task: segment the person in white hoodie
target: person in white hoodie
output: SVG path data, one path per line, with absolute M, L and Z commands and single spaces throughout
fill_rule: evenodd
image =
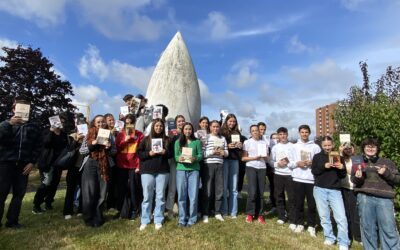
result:
M 293 170 L 292 174 L 293 180 L 293 185 L 295 192 L 295 222 L 296 226 L 295 233 L 299 233 L 304 231 L 304 200 L 307 199 L 307 222 L 308 228 L 307 230 L 312 237 L 316 237 L 315 227 L 317 223 L 317 214 L 316 205 L 313 194 L 314 182 L 314 177 L 311 171 L 311 167 L 313 156 L 321 151 L 321 148 L 311 140 L 309 138 L 311 131 L 310 127 L 307 125 L 301 125 L 298 130 L 300 138 L 294 146 L 295 150 L 295 160 L 296 166 Z
M 294 200 L 293 191 L 292 170 L 296 167 L 295 160 L 295 151 L 294 147 L 292 143 L 288 142 L 288 130 L 284 127 L 280 127 L 277 131 L 279 143 L 274 146 L 271 151 L 271 159 L 270 164 L 274 167 L 275 171 L 274 180 L 275 190 L 274 194 L 275 194 L 276 203 L 278 215 L 278 224 L 284 224 L 286 220 L 286 209 L 287 211 L 289 224 L 289 228 L 293 230 L 296 228 L 294 216 Z M 285 190 L 288 198 L 287 207 L 285 200 Z

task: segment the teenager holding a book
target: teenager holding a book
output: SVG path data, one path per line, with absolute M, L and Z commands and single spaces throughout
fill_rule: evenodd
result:
M 171 220 L 174 216 L 173 208 L 176 200 L 177 191 L 176 176 L 176 170 L 177 164 L 174 157 L 173 157 L 169 159 L 170 170 L 170 174 L 168 184 L 168 189 L 166 205 L 166 209 L 168 212 L 168 216 Z M 179 139 L 183 129 L 183 127 L 185 123 L 185 117 L 182 115 L 176 115 L 175 120 L 176 130 L 171 132 L 170 141 L 170 150 L 171 154 L 174 154 L 174 148 L 175 142 Z
M 168 162 L 168 158 L 170 157 L 169 140 L 165 133 L 165 128 L 164 121 L 158 118 L 153 120 L 150 132 L 150 134 L 144 138 L 140 144 L 137 152 L 140 159 L 140 169 L 143 192 L 143 198 L 140 231 L 144 230 L 151 221 L 151 217 L 153 204 L 153 198 L 155 193 L 154 223 L 156 231 L 157 230 L 161 229 L 164 221 L 165 199 L 166 201 L 165 191 L 168 184 L 169 172 L 170 168 Z
M 206 181 L 205 173 L 204 158 L 199 162 L 200 166 L 200 180 L 201 184 L 199 185 L 198 204 L 198 209 L 201 214 L 204 210 L 203 208 L 204 204 L 204 200 L 207 199 L 204 190 L 206 186 L 206 184 L 205 179 Z M 206 140 L 207 140 L 207 136 L 209 133 L 209 118 L 205 116 L 204 116 L 199 119 L 198 125 L 200 129 L 194 133 L 195 137 L 200 140 L 202 147 L 203 148 L 204 148 Z
M 192 123 L 185 123 L 179 139 L 175 142 L 174 149 L 175 159 L 177 163 L 176 172 L 176 182 L 178 194 L 179 216 L 179 220 L 178 225 L 182 227 L 188 226 L 189 227 L 193 225 L 197 222 L 198 204 L 199 177 L 200 165 L 199 163 L 203 158 L 202 146 L 200 141 L 194 137 L 194 129 Z M 187 207 L 189 208 L 188 213 L 187 212 Z M 189 206 L 187 203 L 189 200 Z
M 235 219 L 237 218 L 238 206 L 237 196 L 238 196 L 237 186 L 239 169 L 239 160 L 241 156 L 242 143 L 240 140 L 240 133 L 236 117 L 234 114 L 228 114 L 221 128 L 221 133 L 225 138 L 227 142 L 229 155 L 224 161 L 224 192 L 223 205 L 222 209 L 224 215 L 228 215 Z
M 135 129 L 135 125 L 136 117 L 132 114 L 125 115 L 125 123 L 124 128 L 118 133 L 116 141 L 117 150 L 116 159 L 117 164 L 116 178 L 117 209 L 121 218 L 126 218 L 133 220 L 139 215 L 142 198 L 142 190 L 139 171 L 139 158 L 137 154 L 137 150 L 140 143 L 143 140 L 144 136 L 141 132 Z
M 263 198 L 265 183 L 266 170 L 267 152 L 268 148 L 266 142 L 260 138 L 259 130 L 257 125 L 252 125 L 250 128 L 251 138 L 245 141 L 243 147 L 243 154 L 242 159 L 246 164 L 246 173 L 248 184 L 248 195 L 246 209 L 246 222 L 250 223 L 256 218 L 259 223 L 263 225 L 266 223 L 262 215 L 263 207 Z
M 115 160 L 116 162 L 115 155 L 114 156 L 110 156 L 110 166 L 108 186 L 107 203 L 106 202 L 107 206 L 108 209 L 112 208 L 116 208 L 117 193 L 116 192 L 116 184 L 117 186 L 116 180 L 117 170 L 115 166 Z M 111 131 L 111 135 L 109 136 L 113 137 L 113 141 L 116 141 L 116 136 L 117 138 L 118 131 L 115 126 L 116 122 L 114 116 L 110 113 L 106 113 L 104 117 L 106 124 L 106 128 Z
M 278 217 L 277 224 L 284 224 L 287 219 L 285 214 L 288 214 L 289 228 L 293 231 L 296 227 L 295 223 L 294 210 L 294 195 L 292 175 L 293 168 L 295 168 L 295 151 L 294 147 L 292 143 L 288 141 L 288 130 L 284 127 L 280 127 L 277 131 L 279 142 L 272 148 L 271 153 L 270 163 L 274 168 L 274 173 L 275 196 L 277 208 Z M 285 202 L 285 191 L 287 194 L 288 202 Z
M 214 203 L 214 208 L 215 218 L 220 221 L 224 221 L 222 214 L 223 190 L 224 185 L 223 170 L 223 166 L 224 158 L 228 156 L 228 149 L 226 141 L 224 137 L 220 135 L 220 123 L 216 120 L 210 121 L 210 133 L 207 138 L 203 151 L 205 159 L 205 165 L 204 172 L 206 187 L 202 189 L 204 190 L 206 199 L 204 201 L 203 222 L 208 224 L 208 216 L 211 215 L 210 207 L 210 203 Z
M 332 150 L 334 145 L 332 138 L 328 136 L 324 136 L 321 141 L 322 151 L 313 157 L 311 169 L 315 179 L 315 184 L 313 192 L 325 239 L 324 244 L 327 245 L 333 245 L 337 240 L 340 250 L 348 249 L 350 242 L 348 236 L 348 226 L 341 190 L 342 179 L 346 177 L 346 169 L 344 165 L 343 159 L 334 159 L 336 154 Z M 331 210 L 333 211 L 333 215 L 337 225 L 337 237 L 334 236 L 331 220 Z
M 295 151 L 295 162 L 296 166 L 293 170 L 292 174 L 293 182 L 293 187 L 295 191 L 295 222 L 296 226 L 295 233 L 299 233 L 304 231 L 304 200 L 307 199 L 307 230 L 311 237 L 316 237 L 315 227 L 317 224 L 317 213 L 315 201 L 313 194 L 314 182 L 314 177 L 311 171 L 311 166 L 314 155 L 320 152 L 321 148 L 311 140 L 309 138 L 311 131 L 310 127 L 307 125 L 301 125 L 298 129 L 300 138 L 298 140 L 294 145 Z
M 91 121 L 88 133 L 82 144 L 80 150 L 80 154 L 87 155 L 82 164 L 83 169 L 82 176 L 82 206 L 83 218 L 87 226 L 98 227 L 104 224 L 103 209 L 104 211 L 110 167 L 109 160 L 109 156 L 116 153 L 115 143 L 110 135 L 110 131 L 106 129 L 107 125 L 103 115 L 98 115 Z
M 380 145 L 377 139 L 371 138 L 365 138 L 361 144 L 361 149 L 362 155 L 352 157 L 353 168 L 351 180 L 354 182 L 355 186 L 354 190 L 357 192 L 357 202 L 360 219 L 361 229 L 361 236 L 364 249 L 378 249 L 378 240 L 382 250 L 391 249 L 400 249 L 400 242 L 394 215 L 394 205 L 393 200 L 396 194 L 394 187 L 400 184 L 400 175 L 397 167 L 391 160 L 379 156 L 380 149 Z

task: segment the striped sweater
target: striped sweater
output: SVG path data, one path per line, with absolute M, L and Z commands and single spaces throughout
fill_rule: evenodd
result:
M 215 136 L 211 134 L 209 134 L 208 133 L 206 142 L 203 148 L 204 155 L 204 159 L 205 163 L 211 164 L 214 163 L 223 164 L 223 158 L 228 156 L 229 153 L 228 150 L 226 139 L 222 136 Z M 224 156 L 218 155 L 214 155 L 214 151 L 217 146 L 221 146 L 224 152 Z

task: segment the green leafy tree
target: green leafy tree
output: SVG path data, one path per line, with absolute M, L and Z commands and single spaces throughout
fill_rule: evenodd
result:
M 334 116 L 337 126 L 338 133 L 350 133 L 352 140 L 356 145 L 360 145 L 361 141 L 368 136 L 378 138 L 381 144 L 381 156 L 386 157 L 390 159 L 400 166 L 400 128 L 399 124 L 400 118 L 400 67 L 394 68 L 389 66 L 384 74 L 375 82 L 370 83 L 368 71 L 368 65 L 364 62 L 360 62 L 360 66 L 363 76 L 363 83 L 362 87 L 356 86 L 351 87 L 350 91 L 347 98 L 338 102 L 337 109 Z M 397 187 L 397 195 L 395 201 L 398 209 L 400 206 L 400 189 Z
M 53 65 L 47 58 L 42 55 L 40 49 L 35 49 L 19 46 L 16 48 L 11 48 L 3 47 L 4 56 L 0 56 L 0 122 L 11 116 L 10 109 L 16 96 L 24 95 L 31 100 L 31 112 L 30 119 L 41 124 L 45 128 L 49 123 L 48 118 L 62 112 L 72 112 L 76 109 L 71 103 L 69 96 L 73 96 L 72 86 L 69 81 L 63 80 L 54 72 Z

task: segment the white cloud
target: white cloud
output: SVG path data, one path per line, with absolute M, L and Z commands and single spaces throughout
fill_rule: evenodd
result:
M 290 53 L 297 53 L 297 54 L 305 52 L 311 53 L 311 52 L 315 51 L 315 49 L 306 45 L 299 39 L 298 35 L 293 35 L 295 36 L 292 36 L 289 42 L 288 51 Z
M 362 4 L 368 1 L 369 0 L 340 0 L 341 5 L 345 8 L 349 10 L 357 10 L 361 4 Z
M 52 26 L 60 23 L 64 21 L 65 15 L 64 10 L 67 0 L 34 0 L 36 1 L 28 0 L 9 0 L 7 1 L 0 1 L 0 10 L 7 12 L 12 15 L 17 16 L 24 19 L 35 22 L 37 24 L 42 27 Z
M 166 26 L 164 21 L 157 21 L 153 20 L 148 16 L 141 13 L 144 8 L 158 8 L 162 5 L 164 1 L 138 0 L 134 1 L 130 0 L 118 0 L 114 1 L 104 0 L 78 0 L 83 15 L 87 21 L 94 26 L 96 30 L 97 30 L 105 36 L 112 39 L 125 40 L 133 41 L 134 40 L 154 40 L 158 39 L 161 33 Z
M 216 40 L 225 39 L 229 33 L 230 29 L 225 16 L 222 13 L 214 11 L 208 14 L 208 18 L 205 22 L 205 27 L 210 33 L 211 38 Z
M 86 51 L 84 56 L 81 59 L 79 67 L 79 71 L 82 76 L 88 79 L 95 79 L 101 81 L 110 81 L 123 84 L 128 86 L 132 86 L 142 91 L 146 91 L 148 83 L 154 70 L 153 66 L 145 68 L 138 67 L 125 63 L 123 63 L 117 60 L 113 60 L 108 63 L 104 61 L 100 55 L 100 51 L 94 45 L 89 45 L 89 47 Z
M 242 60 L 234 64 L 231 69 L 229 74 L 225 77 L 227 81 L 237 87 L 241 88 L 246 87 L 253 84 L 257 81 L 258 75 L 255 71 L 257 69 L 258 65 L 258 61 L 254 59 L 245 59 L 247 60 Z

